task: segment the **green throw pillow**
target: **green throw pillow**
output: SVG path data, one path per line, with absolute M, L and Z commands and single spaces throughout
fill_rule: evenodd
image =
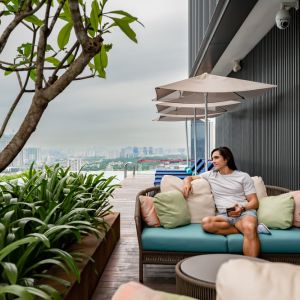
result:
M 195 300 L 197 299 L 193 298 L 187 296 L 174 294 L 163 292 L 159 292 L 159 293 L 162 297 L 163 300 Z
M 156 212 L 162 226 L 166 228 L 172 228 L 177 227 L 183 225 L 189 224 L 191 220 L 186 201 L 181 192 L 175 190 L 173 191 L 165 192 L 156 194 L 154 198 L 154 204 Z
M 259 208 L 257 212 L 259 222 L 263 223 L 271 228 L 278 229 L 286 229 L 292 226 L 293 217 L 294 209 L 294 202 L 293 198 L 290 194 L 286 193 L 287 194 L 283 194 L 276 196 L 272 196 L 261 198 L 259 202 Z

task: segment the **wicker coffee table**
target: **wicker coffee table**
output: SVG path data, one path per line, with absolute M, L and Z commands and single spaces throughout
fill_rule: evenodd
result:
M 221 265 L 231 259 L 245 259 L 259 261 L 264 262 L 265 260 L 238 255 L 230 254 L 209 254 L 205 255 L 199 255 L 188 258 L 181 261 L 176 265 L 176 292 L 180 294 L 193 297 L 198 299 L 205 300 L 212 300 L 216 299 L 216 291 L 215 287 L 216 277 L 218 271 Z

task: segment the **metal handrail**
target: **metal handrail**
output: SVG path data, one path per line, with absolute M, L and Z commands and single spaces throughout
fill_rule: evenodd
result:
M 125 162 L 124 169 L 124 178 L 127 178 L 127 169 L 128 165 L 133 165 L 133 176 L 135 176 L 136 167 L 136 163 L 131 162 L 127 162 L 126 164 Z

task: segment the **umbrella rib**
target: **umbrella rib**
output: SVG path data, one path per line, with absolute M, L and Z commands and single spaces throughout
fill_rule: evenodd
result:
M 245 97 L 244 97 L 238 93 L 236 92 L 232 92 L 241 98 L 245 100 Z

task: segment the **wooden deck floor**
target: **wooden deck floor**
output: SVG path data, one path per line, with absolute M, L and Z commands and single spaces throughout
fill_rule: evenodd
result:
M 136 194 L 142 189 L 153 186 L 153 175 L 140 174 L 132 178 L 126 178 L 122 183 L 123 188 L 116 191 L 112 202 L 114 206 L 114 210 L 121 213 L 121 238 L 112 255 L 93 295 L 92 300 L 110 300 L 113 294 L 120 285 L 129 281 L 138 281 L 138 245 L 134 220 L 134 207 Z M 144 268 L 144 284 L 152 288 L 170 292 L 175 292 L 175 266 L 167 266 L 149 265 Z

